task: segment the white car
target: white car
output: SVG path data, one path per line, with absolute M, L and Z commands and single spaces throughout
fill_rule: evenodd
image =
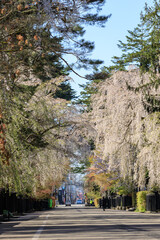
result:
M 71 206 L 71 201 L 66 201 L 65 206 Z

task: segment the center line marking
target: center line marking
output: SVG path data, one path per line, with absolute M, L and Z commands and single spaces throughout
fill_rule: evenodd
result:
M 47 214 L 46 219 L 44 222 L 43 220 L 43 225 L 40 227 L 34 235 L 32 239 L 33 240 L 38 240 L 40 235 L 42 232 L 47 222 L 48 217 L 50 216 L 48 215 Z

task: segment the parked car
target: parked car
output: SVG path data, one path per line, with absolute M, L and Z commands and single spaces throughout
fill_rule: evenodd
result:
M 80 199 L 78 199 L 76 203 L 78 204 L 82 204 L 82 200 Z
M 66 201 L 65 206 L 71 206 L 71 201 L 67 200 L 69 201 Z

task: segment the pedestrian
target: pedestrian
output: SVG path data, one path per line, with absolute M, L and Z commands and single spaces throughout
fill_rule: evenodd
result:
M 92 206 L 93 202 L 92 198 L 91 200 L 90 198 L 90 206 Z
M 105 211 L 106 207 L 106 198 L 103 197 L 102 202 L 103 211 Z

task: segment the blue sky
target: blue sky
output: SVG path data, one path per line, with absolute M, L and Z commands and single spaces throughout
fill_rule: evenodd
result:
M 94 27 L 96 26 L 88 27 L 86 28 L 86 32 L 85 36 L 84 36 L 86 40 L 90 40 L 95 42 L 95 48 L 92 54 L 92 58 L 99 59 L 104 61 L 104 65 L 107 66 L 111 65 L 111 59 L 114 55 L 119 56 L 121 55 L 121 51 L 117 47 L 118 40 L 125 41 L 125 36 L 128 35 L 127 30 L 133 30 L 137 25 L 140 21 L 140 13 L 144 8 L 146 2 L 149 6 L 153 6 L 153 0 L 106 0 L 106 3 L 101 14 L 107 15 L 111 13 L 113 15 L 109 19 L 104 28 Z M 73 79 L 72 87 L 77 91 L 77 94 L 79 94 L 81 90 L 77 84 L 84 84 L 85 80 L 77 76 L 73 73 L 69 74 Z M 89 73 L 83 70 L 80 70 L 77 72 L 84 76 Z

